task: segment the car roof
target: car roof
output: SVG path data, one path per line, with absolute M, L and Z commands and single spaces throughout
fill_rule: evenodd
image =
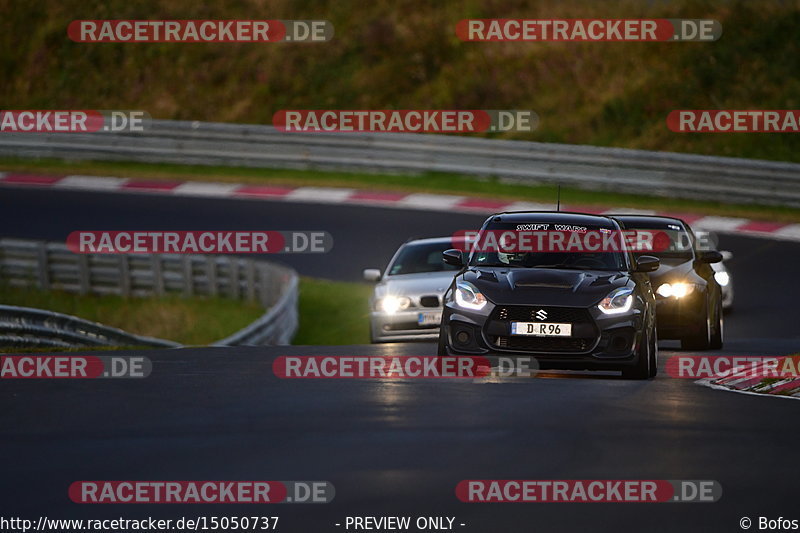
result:
M 672 224 L 679 223 L 685 226 L 689 225 L 680 218 L 657 215 L 627 214 L 619 214 L 621 215 L 610 214 L 609 216 L 621 221 L 627 226 L 639 224 L 662 224 L 665 226 Z
M 406 241 L 403 245 L 430 244 L 446 244 L 451 243 L 455 241 L 465 240 L 465 237 L 460 237 L 455 235 L 453 236 L 442 237 L 420 238 L 412 238 Z
M 493 221 L 499 216 L 502 222 L 523 223 L 533 223 L 537 222 L 550 223 L 560 223 L 601 226 L 614 226 L 615 222 L 612 218 L 608 216 L 576 212 L 556 211 L 514 211 L 494 214 L 489 219 Z

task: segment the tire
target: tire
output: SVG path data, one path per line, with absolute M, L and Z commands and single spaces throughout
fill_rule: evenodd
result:
M 622 377 L 626 379 L 644 380 L 652 377 L 651 360 L 652 362 L 652 348 L 649 334 L 644 334 L 644 338 L 640 340 L 640 345 L 637 362 L 635 366 L 622 369 Z
M 709 315 L 709 306 L 706 300 L 705 311 L 706 319 L 701 329 L 697 334 L 689 335 L 681 339 L 681 348 L 689 350 L 706 350 L 711 347 L 712 337 L 712 321 Z
M 658 371 L 658 351 L 657 336 L 657 332 L 655 328 L 653 328 L 650 352 L 651 357 L 650 362 L 650 372 L 649 377 L 654 379 L 657 375 Z
M 724 321 L 721 303 L 721 300 L 716 307 L 716 318 L 713 323 L 712 334 L 710 342 L 710 349 L 720 350 L 723 346 L 724 336 Z

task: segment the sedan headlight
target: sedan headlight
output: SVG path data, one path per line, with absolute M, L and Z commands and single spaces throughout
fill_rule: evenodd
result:
M 466 309 L 479 310 L 486 306 L 487 302 L 485 297 L 475 286 L 468 282 L 464 281 L 460 281 L 456 283 L 455 298 L 456 304 Z
M 667 298 L 671 297 L 682 298 L 692 293 L 695 289 L 695 285 L 690 283 L 678 282 L 672 283 L 665 283 L 659 286 L 656 291 L 658 295 Z
M 628 312 L 631 308 L 633 301 L 633 288 L 621 287 L 614 290 L 599 303 L 598 309 L 605 314 L 613 315 Z
M 714 274 L 715 279 L 720 286 L 724 287 L 728 285 L 730 281 L 730 277 L 727 271 L 719 271 Z
M 410 305 L 410 298 L 403 296 L 388 295 L 378 301 L 378 309 L 383 311 L 389 314 L 393 314 L 399 311 L 407 309 Z

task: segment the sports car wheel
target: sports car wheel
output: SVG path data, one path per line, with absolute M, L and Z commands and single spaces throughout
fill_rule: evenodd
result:
M 720 349 L 723 347 L 724 331 L 724 319 L 722 315 L 722 310 L 721 302 L 718 302 L 716 313 L 716 317 L 713 324 L 713 332 L 710 343 L 710 349 Z
M 651 347 L 650 351 L 651 355 L 650 366 L 650 370 L 649 377 L 653 378 L 657 376 L 658 370 L 658 356 L 657 333 L 655 327 L 652 332 L 651 339 Z
M 649 334 L 644 334 L 640 342 L 638 357 L 636 365 L 622 370 L 622 377 L 626 379 L 633 379 L 640 380 L 647 379 L 652 376 L 651 364 L 653 356 L 653 352 Z

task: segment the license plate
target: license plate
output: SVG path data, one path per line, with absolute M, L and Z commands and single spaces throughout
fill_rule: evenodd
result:
M 440 325 L 442 317 L 442 312 L 420 312 L 418 315 L 418 325 L 422 326 L 431 325 Z
M 512 322 L 511 325 L 511 335 L 525 335 L 551 337 L 567 337 L 571 336 L 571 332 L 572 324 L 568 323 Z

